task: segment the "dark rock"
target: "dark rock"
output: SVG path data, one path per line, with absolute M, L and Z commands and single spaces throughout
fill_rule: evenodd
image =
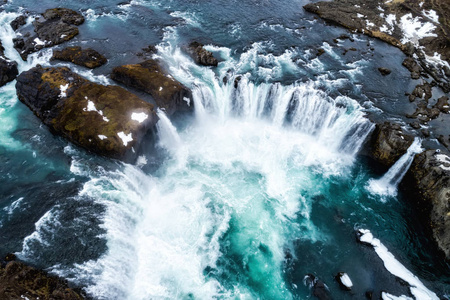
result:
M 387 68 L 383 67 L 379 67 L 378 70 L 383 76 L 389 75 L 391 72 L 391 70 Z
M 320 300 L 330 300 L 332 299 L 328 288 L 324 282 L 313 275 L 309 274 L 305 276 L 304 283 L 312 289 L 312 292 L 313 296 Z
M 39 270 L 35 269 L 20 262 L 10 261 L 4 266 L 0 267 L 0 299 L 5 300 L 30 299 L 41 299 L 64 300 L 80 300 L 85 298 L 79 293 L 68 287 L 67 283 L 64 281 Z
M 16 260 L 16 255 L 11 253 L 9 254 L 7 254 L 4 260 L 7 262 L 14 261 Z
M 317 55 L 318 57 L 325 53 L 325 50 L 321 48 L 320 47 L 317 51 Z
M 407 114 L 406 117 L 411 118 L 416 118 L 423 124 L 428 122 L 433 119 L 435 119 L 439 116 L 440 112 L 439 108 L 433 107 L 434 108 L 429 108 L 427 102 L 423 101 L 422 101 L 418 103 L 416 111 L 412 114 Z
M 420 129 L 421 127 L 419 122 L 415 121 L 411 123 L 410 122 L 411 127 L 415 129 Z
M 4 85 L 9 82 L 13 81 L 16 78 L 18 74 L 18 67 L 17 62 L 6 59 L 4 55 L 4 48 L 1 43 L 1 40 L 0 42 L 0 87 Z
M 441 96 L 433 107 L 434 108 L 438 109 L 443 113 L 449 113 L 450 111 L 450 107 L 448 102 L 449 98 L 450 97 L 444 96 Z
M 135 88 L 151 95 L 159 107 L 164 109 L 169 116 L 178 110 L 185 111 L 193 109 L 193 104 L 191 92 L 179 82 L 175 80 L 163 70 L 158 62 L 154 60 L 147 60 L 141 63 L 132 65 L 126 65 L 114 68 L 111 75 L 111 78 L 116 81 L 123 83 L 125 86 Z
M 142 138 L 145 134 L 156 122 L 156 117 L 152 105 L 142 100 L 133 94 L 118 86 L 105 86 L 90 82 L 67 68 L 45 68 L 38 66 L 20 74 L 17 80 L 16 87 L 19 100 L 25 104 L 55 133 L 82 147 L 98 154 L 119 159 L 130 160 L 134 158 L 134 149 L 138 148 Z M 143 120 L 139 121 L 131 117 L 134 113 L 146 116 Z
M 425 137 L 430 137 L 430 135 L 431 135 L 429 130 L 427 129 L 422 129 L 421 132 L 424 136 Z
M 380 163 L 389 167 L 393 165 L 407 150 L 414 140 L 413 136 L 408 134 L 397 124 L 386 122 L 385 123 L 376 125 L 371 142 L 371 154 L 374 159 Z
M 10 25 L 13 29 L 15 31 L 20 27 L 26 24 L 26 21 L 27 17 L 23 15 L 22 15 L 18 17 L 11 22 Z
M 366 299 L 371 300 L 373 299 L 373 291 L 366 291 L 365 294 Z
M 104 65 L 108 60 L 102 55 L 96 51 L 90 48 L 86 49 L 82 49 L 81 47 L 68 47 L 60 51 L 54 51 L 52 58 L 53 59 L 72 62 L 72 63 L 92 69 Z
M 427 82 L 425 82 L 422 84 L 417 85 L 409 97 L 409 99 L 412 103 L 416 98 L 426 99 L 424 100 L 427 101 L 432 97 L 432 86 Z
M 418 210 L 422 212 L 425 217 L 425 225 L 432 230 L 434 239 L 440 249 L 444 252 L 447 259 L 450 259 L 450 216 L 449 212 L 450 202 L 450 157 L 447 155 L 434 150 L 428 150 L 415 156 L 412 166 L 408 172 L 414 180 L 415 186 L 419 192 L 419 197 Z
M 72 10 L 64 8 L 47 9 L 43 14 L 43 20 L 39 18 L 33 22 L 34 30 L 36 34 L 28 37 L 26 39 L 22 38 L 18 38 L 14 39 L 14 46 L 21 56 L 23 60 L 27 59 L 28 55 L 41 49 L 47 47 L 51 47 L 72 39 L 79 33 L 77 26 L 84 22 L 84 17 L 78 13 Z
M 442 135 L 439 135 L 437 139 L 438 139 L 438 141 L 448 149 L 450 149 L 450 143 L 449 139 Z
M 218 60 L 214 57 L 212 52 L 208 51 L 203 48 L 204 45 L 200 43 L 196 42 L 192 42 L 186 49 L 188 54 L 193 58 L 196 63 L 201 65 L 208 66 L 217 66 L 218 64 Z

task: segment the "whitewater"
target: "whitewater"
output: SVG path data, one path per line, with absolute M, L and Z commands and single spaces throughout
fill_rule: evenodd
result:
M 96 299 L 311 299 L 312 290 L 302 282 L 305 274 L 313 274 L 324 281 L 337 299 L 352 297 L 333 281 L 338 272 L 347 272 L 352 280 L 354 293 L 362 294 L 369 289 L 382 290 L 394 296 L 410 296 L 409 289 L 392 279 L 399 276 L 388 270 L 373 248 L 357 243 L 356 232 L 362 228 L 370 229 L 397 258 L 396 262 L 416 274 L 421 268 L 410 258 L 424 255 L 411 242 L 415 234 L 405 224 L 405 211 L 397 196 L 397 187 L 420 145 L 420 140 L 396 166 L 385 174 L 374 174 L 358 154 L 374 127 L 367 114 L 375 111 L 363 94 L 359 79 L 371 63 L 366 56 L 348 63 L 329 43 L 321 42 L 330 61 L 313 56 L 311 51 L 292 47 L 277 52 L 275 42 L 254 38 L 238 51 L 231 41 L 247 34 L 244 24 L 223 22 L 230 34 L 221 45 L 205 45 L 220 61 L 216 70 L 197 65 L 182 49 L 184 31 L 198 31 L 209 20 L 197 10 L 170 9 L 158 1 L 132 1 L 118 11 L 94 8 L 84 11 L 89 32 L 113 24 L 118 27 L 142 19 L 140 13 L 132 14 L 134 8 L 149 10 L 164 22 L 154 57 L 162 60 L 170 74 L 192 91 L 193 114 L 168 117 L 163 110 L 157 109 L 158 121 L 149 147 L 143 150 L 135 164 L 128 164 L 97 157 L 64 141 L 54 138 L 43 127 L 26 142 L 14 138 L 14 133 L 22 127 L 18 119 L 25 111 L 15 95 L 14 82 L 0 89 L 1 140 L 7 155 L 24 157 L 25 173 L 17 172 L 17 180 L 50 181 L 47 190 L 56 191 L 57 201 L 44 203 L 12 247 L 19 258 L 64 278 Z M 16 17 L 15 13 L 2 12 L 0 34 L 7 56 L 20 62 L 19 69 L 25 71 L 38 64 L 49 65 L 52 49 L 31 56 L 28 62 L 22 62 L 9 41 L 14 34 L 7 24 Z M 1 229 L 11 228 L 14 220 L 38 205 L 27 202 L 32 196 L 14 192 L 2 208 Z M 257 19 L 257 30 L 303 39 L 293 24 L 279 24 Z M 59 63 L 98 83 L 114 84 L 107 76 L 64 63 Z M 414 283 L 434 287 L 433 275 L 423 272 Z M 378 193 L 370 188 L 376 180 L 383 191 Z M 50 155 L 46 154 L 45 143 L 55 145 Z M 166 21 L 166 14 L 181 20 L 177 23 Z M 314 20 L 305 20 L 306 25 L 317 26 Z M 41 198 L 45 199 L 50 192 L 44 191 Z

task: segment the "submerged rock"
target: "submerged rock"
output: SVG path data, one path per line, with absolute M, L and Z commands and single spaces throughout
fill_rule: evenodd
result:
M 132 87 L 150 94 L 154 99 L 157 105 L 165 110 L 168 115 L 172 114 L 176 111 L 184 111 L 191 110 L 193 106 L 193 101 L 191 101 L 191 92 L 185 87 L 164 71 L 156 60 L 152 60 L 150 59 L 138 64 L 120 66 L 113 69 L 111 76 L 112 79 L 123 84 L 128 87 Z
M 68 61 L 78 65 L 93 69 L 103 65 L 107 62 L 107 59 L 102 55 L 96 51 L 90 48 L 86 49 L 82 49 L 81 47 L 67 47 L 62 50 L 58 51 L 54 51 L 52 58 L 56 60 Z
M 189 55 L 193 58 L 196 63 L 201 65 L 208 66 L 216 66 L 218 65 L 218 61 L 213 55 L 213 53 L 204 49 L 204 45 L 200 43 L 196 42 L 192 42 L 187 48 L 187 51 Z
M 106 86 L 91 82 L 65 67 L 59 68 L 45 68 L 38 66 L 23 73 L 18 77 L 16 87 L 19 100 L 25 104 L 47 125 L 56 133 L 66 138 L 77 145 L 101 155 L 127 160 L 134 158 L 134 152 L 139 146 L 142 138 L 150 128 L 154 126 L 156 118 L 152 105 L 142 100 L 133 94 L 118 86 Z
M 389 75 L 391 72 L 391 70 L 387 68 L 383 67 L 379 67 L 381 68 L 378 68 L 378 71 L 384 76 Z
M 8 60 L 4 55 L 4 48 L 1 43 L 1 40 L 0 42 L 0 87 L 6 84 L 7 83 L 12 81 L 17 77 L 18 73 L 18 67 L 17 62 Z
M 413 143 L 414 137 L 406 133 L 400 126 L 400 125 L 387 122 L 376 125 L 374 132 L 372 136 L 371 146 L 372 156 L 378 162 L 389 167 L 393 165 L 402 155 L 406 153 L 406 152 L 409 147 Z
M 444 253 L 447 260 L 450 260 L 450 157 L 447 155 L 435 150 L 428 150 L 415 156 L 414 160 L 410 169 L 409 173 L 414 180 L 415 186 L 419 193 L 419 197 L 418 210 L 424 213 L 421 215 L 425 218 L 425 225 L 432 230 L 433 237 L 439 247 Z
M 80 300 L 85 298 L 79 293 L 68 287 L 66 282 L 54 276 L 50 276 L 44 272 L 16 261 L 6 260 L 7 264 L 3 264 L 0 268 L 0 299 L 6 300 L 29 299 L 42 299 L 65 300 Z
M 316 277 L 312 274 L 307 274 L 304 279 L 304 284 L 313 290 L 312 291 L 313 296 L 320 300 L 330 300 L 332 299 L 328 288 L 324 282 Z
M 14 46 L 19 53 L 23 60 L 27 60 L 28 55 L 46 47 L 51 47 L 72 39 L 79 33 L 77 26 L 82 24 L 84 21 L 84 17 L 80 14 L 72 10 L 64 8 L 47 9 L 42 15 L 42 17 L 33 22 L 34 30 L 36 34 L 29 36 L 26 38 L 18 38 L 14 39 Z

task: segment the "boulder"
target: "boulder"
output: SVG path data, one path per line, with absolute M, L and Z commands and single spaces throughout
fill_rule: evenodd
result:
M 391 70 L 387 68 L 383 67 L 379 67 L 378 70 L 381 74 L 381 75 L 385 76 L 390 74 L 391 72 Z
M 216 66 L 218 65 L 218 61 L 213 55 L 213 53 L 204 49 L 204 45 L 200 43 L 196 42 L 191 42 L 187 48 L 187 50 L 188 54 L 193 58 L 196 63 L 205 66 Z
M 68 61 L 78 65 L 86 67 L 91 69 L 96 68 L 103 65 L 107 62 L 107 59 L 102 55 L 96 51 L 90 48 L 84 49 L 80 47 L 67 47 L 62 50 L 58 51 L 58 50 L 53 52 L 52 60 L 53 59 L 55 60 Z
M 410 145 L 413 143 L 414 137 L 408 134 L 397 124 L 386 122 L 382 124 L 377 124 L 373 133 L 371 141 L 371 155 L 375 160 L 384 165 L 390 167 L 404 154 L 405 154 Z
M 350 278 L 347 273 L 343 272 L 339 272 L 335 277 L 341 288 L 345 290 L 350 291 L 352 288 L 353 284 Z
M 17 76 L 18 74 L 18 67 L 17 62 L 8 60 L 4 55 L 4 49 L 0 41 L 0 87 L 4 85 L 9 82 L 13 81 Z
M 54 276 L 50 276 L 46 273 L 24 264 L 20 262 L 6 260 L 7 264 L 3 264 L 0 268 L 0 299 L 6 300 L 27 299 L 42 299 L 65 300 L 78 300 L 85 299 L 81 294 L 68 287 L 68 283 Z
M 14 31 L 15 31 L 22 26 L 26 24 L 26 21 L 27 17 L 23 15 L 22 15 L 20 16 L 19 16 L 10 23 L 10 25 Z
M 330 292 L 326 284 L 321 280 L 316 277 L 312 274 L 307 274 L 304 279 L 304 283 L 312 289 L 312 293 L 314 297 L 320 300 L 328 300 L 332 299 Z
M 138 64 L 126 65 L 120 66 L 113 69 L 111 76 L 112 79 L 123 84 L 128 87 L 132 87 L 145 92 L 152 96 L 159 107 L 165 110 L 168 115 L 172 114 L 176 111 L 187 111 L 192 109 L 193 105 L 192 96 L 190 91 L 180 83 L 167 74 L 161 67 L 158 61 L 150 59 Z
M 414 183 L 419 195 L 418 210 L 424 213 L 420 214 L 425 217 L 425 226 L 431 229 L 434 239 L 439 247 L 444 253 L 447 260 L 450 260 L 450 157 L 436 150 L 428 150 L 416 155 L 408 173 L 413 179 Z
M 437 109 L 443 113 L 449 113 L 450 111 L 450 106 L 448 102 L 449 98 L 450 97 L 445 96 L 441 96 L 436 103 L 436 104 L 432 107 Z
M 422 69 L 413 58 L 409 57 L 408 57 L 403 61 L 402 65 L 406 67 L 411 73 L 411 78 L 414 79 L 419 79 Z
M 83 24 L 85 18 L 80 14 L 72 10 L 64 8 L 47 9 L 42 15 L 42 17 L 37 19 L 33 23 L 35 34 L 25 38 L 14 38 L 14 46 L 19 53 L 23 60 L 27 59 L 28 55 L 41 49 L 47 47 L 51 47 L 72 39 L 80 32 L 76 26 Z
M 57 68 L 45 68 L 38 66 L 18 75 L 16 86 L 18 98 L 32 110 L 53 132 L 86 149 L 101 155 L 126 160 L 134 159 L 135 150 L 139 147 L 142 138 L 150 128 L 154 126 L 157 118 L 152 105 L 142 100 L 133 94 L 118 86 L 106 86 L 91 82 L 65 67 Z

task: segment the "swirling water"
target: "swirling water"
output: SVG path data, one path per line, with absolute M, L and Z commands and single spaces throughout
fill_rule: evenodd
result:
M 389 110 L 410 105 L 396 100 L 409 81 L 407 72 L 401 68 L 401 52 L 378 42 L 355 35 L 357 52 L 344 55 L 340 52 L 351 41 L 342 41 L 336 46 L 330 41 L 344 31 L 323 24 L 304 14 L 301 7 L 307 1 L 209 1 L 134 1 L 120 5 L 114 1 L 41 1 L 39 5 L 23 0 L 13 0 L 0 15 L 0 37 L 9 57 L 19 61 L 10 41 L 14 34 L 7 24 L 22 10 L 39 12 L 48 7 L 63 6 L 82 11 L 87 21 L 80 28 L 80 36 L 69 43 L 89 46 L 105 53 L 110 63 L 95 71 L 69 66 L 84 76 L 101 83 L 113 84 L 106 76 L 114 66 L 139 61 L 133 53 L 150 44 L 157 45 L 158 54 L 172 75 L 192 90 L 195 111 L 192 116 L 180 115 L 170 119 L 160 110 L 153 144 L 144 150 L 135 166 L 95 156 L 52 135 L 15 96 L 14 82 L 0 89 L 0 176 L 2 183 L 0 190 L 1 253 L 16 252 L 20 259 L 64 277 L 96 299 L 307 299 L 312 297 L 309 287 L 303 284 L 304 275 L 311 273 L 325 281 L 335 299 L 362 298 L 368 289 L 380 294 L 381 289 L 395 295 L 408 295 L 408 289 L 395 281 L 371 248 L 356 243 L 355 228 L 369 228 L 398 259 L 430 288 L 442 296 L 448 292 L 448 266 L 436 259 L 429 244 L 420 237 L 424 230 L 408 221 L 412 214 L 403 195 L 387 198 L 369 193 L 366 187 L 372 177 L 382 177 L 357 153 L 373 126 L 366 116 L 399 118 Z M 222 62 L 214 69 L 196 65 L 182 50 L 183 45 L 194 39 L 204 42 Z M 19 67 L 23 71 L 37 64 L 68 64 L 48 61 L 52 50 L 44 50 Z M 333 277 L 340 271 L 347 271 L 354 284 L 353 293 L 341 291 Z M 388 63 L 395 71 L 388 85 L 374 70 L 377 63 Z M 317 58 L 314 52 L 321 46 L 327 53 Z M 376 48 L 372 53 L 367 43 Z M 386 110 L 382 115 L 377 106 Z

